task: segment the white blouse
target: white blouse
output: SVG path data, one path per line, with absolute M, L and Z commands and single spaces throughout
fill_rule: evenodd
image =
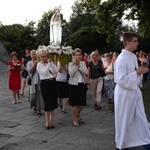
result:
M 40 78 L 40 80 L 49 79 L 56 77 L 58 72 L 58 67 L 51 61 L 52 62 L 45 63 L 39 62 L 37 65 L 37 70 L 39 74 Z

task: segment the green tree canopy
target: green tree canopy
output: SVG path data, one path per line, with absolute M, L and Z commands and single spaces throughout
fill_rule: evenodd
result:
M 102 53 L 102 51 L 106 46 L 107 45 L 106 40 L 106 36 L 99 34 L 94 28 L 88 27 L 83 27 L 77 30 L 77 31 L 70 35 L 70 46 L 71 44 L 73 48 L 77 48 L 77 47 L 81 48 L 84 52 L 89 53 L 90 53 L 95 50 L 97 49 L 101 51 Z
M 42 20 L 39 20 L 37 27 L 37 41 L 39 45 L 48 45 L 50 40 L 49 38 L 50 34 L 50 20 L 54 12 L 50 10 L 49 11 L 44 13 L 41 19 Z
M 1 23 L 0 30 L 0 38 L 2 42 L 5 46 L 8 51 L 9 52 L 13 51 L 17 51 L 18 53 L 22 53 L 24 49 L 28 47 L 35 48 L 37 47 L 36 43 L 35 32 L 34 25 L 35 23 L 31 21 L 28 25 L 24 26 L 20 24 L 6 25 L 2 25 Z
M 150 22 L 149 18 L 150 12 L 149 5 L 150 7 L 150 1 L 148 0 L 100 0 L 86 0 L 86 5 L 89 7 L 93 7 L 93 4 L 96 12 L 96 17 L 98 21 L 97 28 L 99 33 L 105 34 L 108 36 L 107 40 L 108 44 L 107 48 L 109 49 L 110 46 L 113 46 L 115 49 L 114 44 L 119 48 L 121 44 L 119 41 L 119 37 L 121 36 L 123 32 L 130 31 L 138 32 L 140 36 L 141 41 L 142 41 L 140 46 L 138 46 L 146 49 L 150 49 L 150 45 L 149 48 L 148 47 L 148 45 L 146 41 L 150 40 L 150 30 L 149 25 L 150 27 Z M 132 27 L 132 28 L 124 26 L 124 20 L 129 21 L 137 21 L 137 26 Z M 115 42 L 119 42 L 117 44 L 113 43 Z M 118 40 L 115 38 L 118 37 Z
M 139 22 L 138 24 L 139 28 L 139 32 L 142 37 L 150 37 L 150 30 L 149 25 L 150 27 L 150 22 L 149 18 L 150 12 L 149 5 L 150 7 L 150 1 L 148 0 L 108 0 L 104 2 L 101 1 L 103 0 L 87 0 L 87 3 L 93 4 L 96 6 L 95 8 L 97 12 L 98 23 L 98 27 L 99 31 L 104 33 L 104 32 L 110 35 L 117 31 L 121 33 L 122 31 L 122 25 L 123 19 L 132 20 L 138 20 Z
M 90 5 L 90 7 L 87 5 L 86 0 L 77 0 L 74 4 L 72 8 L 73 10 L 73 12 L 70 18 L 70 21 L 68 26 L 69 30 L 68 35 L 69 39 L 67 44 L 71 45 L 74 48 L 78 47 L 82 49 L 85 52 L 89 53 L 94 50 L 96 49 L 100 49 L 102 50 L 107 45 L 106 40 L 106 35 L 104 34 L 99 34 L 96 27 L 98 23 L 95 12 L 95 8 L 94 5 Z

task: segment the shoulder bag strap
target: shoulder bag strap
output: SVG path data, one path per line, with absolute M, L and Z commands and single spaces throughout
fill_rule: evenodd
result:
M 55 77 L 51 70 L 48 71 Z
M 78 70 L 82 77 L 85 83 L 87 83 L 86 76 L 82 71 Z

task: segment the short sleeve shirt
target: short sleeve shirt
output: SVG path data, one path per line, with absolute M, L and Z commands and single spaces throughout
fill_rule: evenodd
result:
M 100 60 L 99 60 L 97 65 L 94 65 L 92 61 L 89 62 L 89 66 L 91 73 L 90 78 L 92 79 L 96 79 L 102 77 L 101 75 L 102 73 L 102 68 L 103 62 Z

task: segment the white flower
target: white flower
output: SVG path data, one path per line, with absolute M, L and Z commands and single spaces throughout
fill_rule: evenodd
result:
M 57 51 L 57 54 L 60 55 L 62 54 L 62 49 L 61 49 Z
M 37 50 L 37 54 L 40 55 L 40 54 L 43 50 L 49 53 L 50 54 L 56 54 L 61 55 L 62 54 L 66 55 L 70 55 L 74 52 L 73 51 L 71 46 L 63 47 L 65 46 L 60 47 L 60 46 L 55 47 L 50 45 L 46 46 L 42 45 L 44 46 L 39 46 Z
M 53 53 L 52 49 L 50 49 L 49 48 L 48 53 L 52 54 L 50 53 Z

